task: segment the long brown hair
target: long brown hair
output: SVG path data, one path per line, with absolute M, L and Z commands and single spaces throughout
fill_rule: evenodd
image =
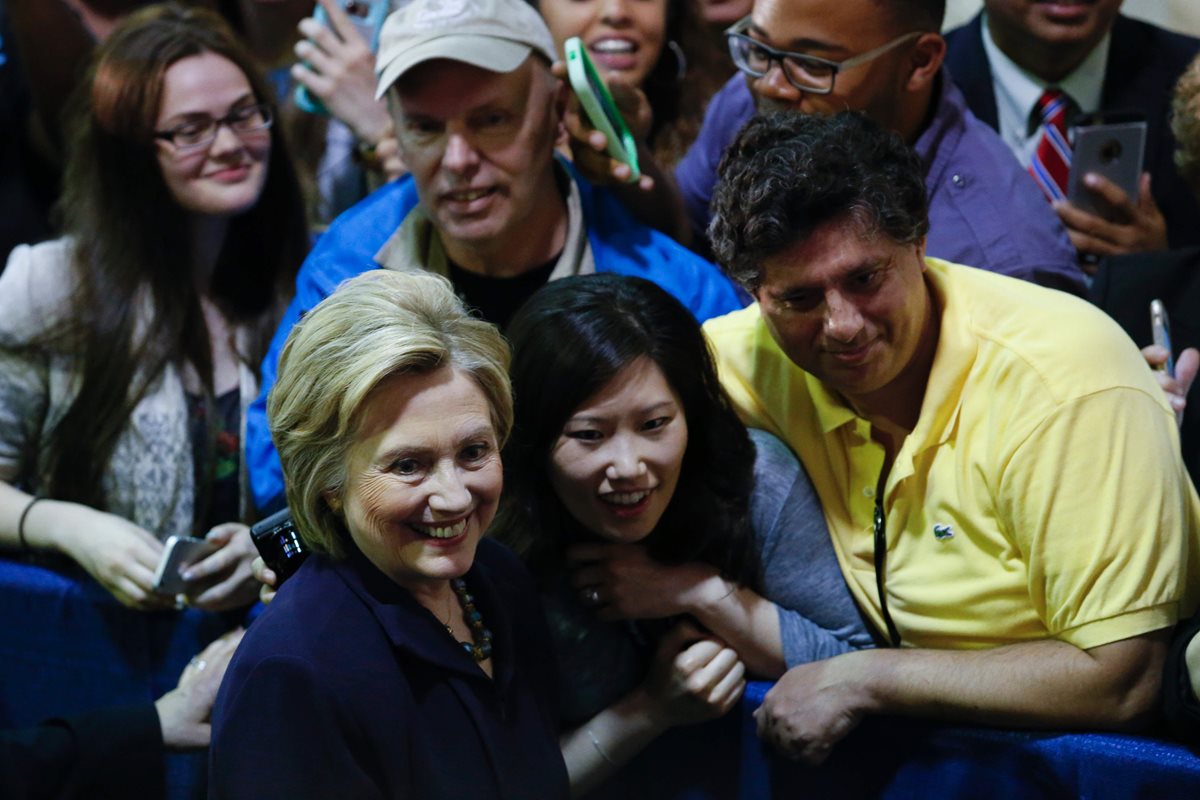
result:
M 715 66 L 728 62 L 729 56 L 717 47 L 708 31 L 697 0 L 667 0 L 666 40 L 658 60 L 642 86 L 654 114 L 654 122 L 649 137 L 650 147 L 657 161 L 665 166 L 672 166 L 679 161 L 698 135 L 708 101 L 723 85 L 731 72 Z
M 168 3 L 134 12 L 96 51 L 87 78 L 73 97 L 68 124 L 70 144 L 61 209 L 65 231 L 72 239 L 75 288 L 68 320 L 51 334 L 47 343 L 80 359 L 80 393 L 48 438 L 50 496 L 102 506 L 101 475 L 135 407 L 168 364 L 191 363 L 212 394 L 212 351 L 193 276 L 195 267 L 188 217 L 166 187 L 156 157 L 154 134 L 166 70 L 180 59 L 209 52 L 223 57 L 240 67 L 260 102 L 269 102 L 273 95 L 248 54 L 219 16 L 203 9 Z M 211 282 L 212 298 L 227 320 L 256 330 L 253 346 L 237 355 L 257 371 L 277 321 L 293 289 L 295 274 L 307 248 L 303 204 L 287 148 L 275 125 L 263 193 L 254 207 L 232 219 Z

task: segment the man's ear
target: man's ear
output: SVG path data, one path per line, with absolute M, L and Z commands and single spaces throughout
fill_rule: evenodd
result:
M 923 236 L 916 245 L 918 257 L 922 272 L 926 271 L 927 263 L 925 260 L 926 254 L 927 237 Z
M 910 71 L 905 86 L 908 91 L 916 93 L 923 90 L 935 80 L 946 56 L 946 41 L 940 34 L 930 32 L 922 35 L 916 41 L 910 51 Z
M 566 113 L 570 90 L 566 82 L 554 76 L 555 88 L 553 99 L 556 117 L 561 123 Z

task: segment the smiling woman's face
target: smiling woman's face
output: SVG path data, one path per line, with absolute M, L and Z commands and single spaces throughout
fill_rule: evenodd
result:
M 597 67 L 608 80 L 614 78 L 629 85 L 640 86 L 653 69 L 662 51 L 666 39 L 667 0 L 541 0 L 539 9 L 555 39 L 560 55 L 564 41 L 573 36 L 580 37 Z
M 386 379 L 372 391 L 363 409 L 357 434 L 348 454 L 346 486 L 340 494 L 326 496 L 332 508 L 342 516 L 355 546 L 382 572 L 411 592 L 466 574 L 472 564 L 478 543 L 495 514 L 502 485 L 502 469 L 496 435 L 487 398 L 469 374 L 455 367 L 443 367 L 425 374 L 399 374 Z
M 681 400 L 656 364 L 644 356 L 624 367 L 610 382 L 581 404 L 567 421 L 550 455 L 550 483 L 569 513 L 590 532 L 614 542 L 639 542 L 654 530 L 670 502 L 677 485 L 688 440 L 688 430 Z
M 238 134 L 227 125 L 220 125 L 210 146 L 182 149 L 163 139 L 156 140 L 158 160 L 166 186 L 178 204 L 187 211 L 203 215 L 228 216 L 242 213 L 257 203 L 265 184 L 271 144 L 269 128 Z M 165 70 L 156 131 L 167 131 L 182 126 L 225 117 L 231 112 L 259 103 L 247 78 L 238 66 L 225 57 L 209 52 L 180 59 Z

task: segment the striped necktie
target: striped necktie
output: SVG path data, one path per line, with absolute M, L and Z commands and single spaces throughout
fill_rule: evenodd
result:
M 1047 88 L 1037 102 L 1034 109 L 1040 121 L 1041 137 L 1029 168 L 1030 173 L 1050 201 L 1066 199 L 1066 193 L 1071 161 L 1071 148 L 1067 136 L 1067 115 L 1072 103 L 1072 99 L 1059 88 Z

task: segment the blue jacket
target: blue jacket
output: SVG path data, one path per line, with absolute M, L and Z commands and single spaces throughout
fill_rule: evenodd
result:
M 355 551 L 343 563 L 311 556 L 248 631 L 228 668 L 214 707 L 209 796 L 214 800 L 261 798 L 384 800 L 442 798 L 567 800 L 567 775 L 558 742 L 554 661 L 543 614 L 530 575 L 512 552 L 485 538 L 465 579 L 495 643 L 491 681 L 431 613 Z
M 284 487 L 281 468 L 270 435 L 266 417 L 266 398 L 275 381 L 279 357 L 291 329 L 300 316 L 333 292 L 342 282 L 366 271 L 382 267 L 374 257 L 418 203 L 415 182 L 408 176 L 376 191 L 334 221 L 304 262 L 296 280 L 296 293 L 280 324 L 262 365 L 260 395 L 248 408 L 245 435 L 245 456 L 251 487 L 258 510 L 265 513 L 282 507 Z M 667 236 L 636 221 L 611 192 L 588 184 L 566 165 L 579 190 L 588 238 L 596 271 L 637 276 L 656 282 L 679 300 L 702 322 L 745 306 L 743 296 L 717 268 Z

